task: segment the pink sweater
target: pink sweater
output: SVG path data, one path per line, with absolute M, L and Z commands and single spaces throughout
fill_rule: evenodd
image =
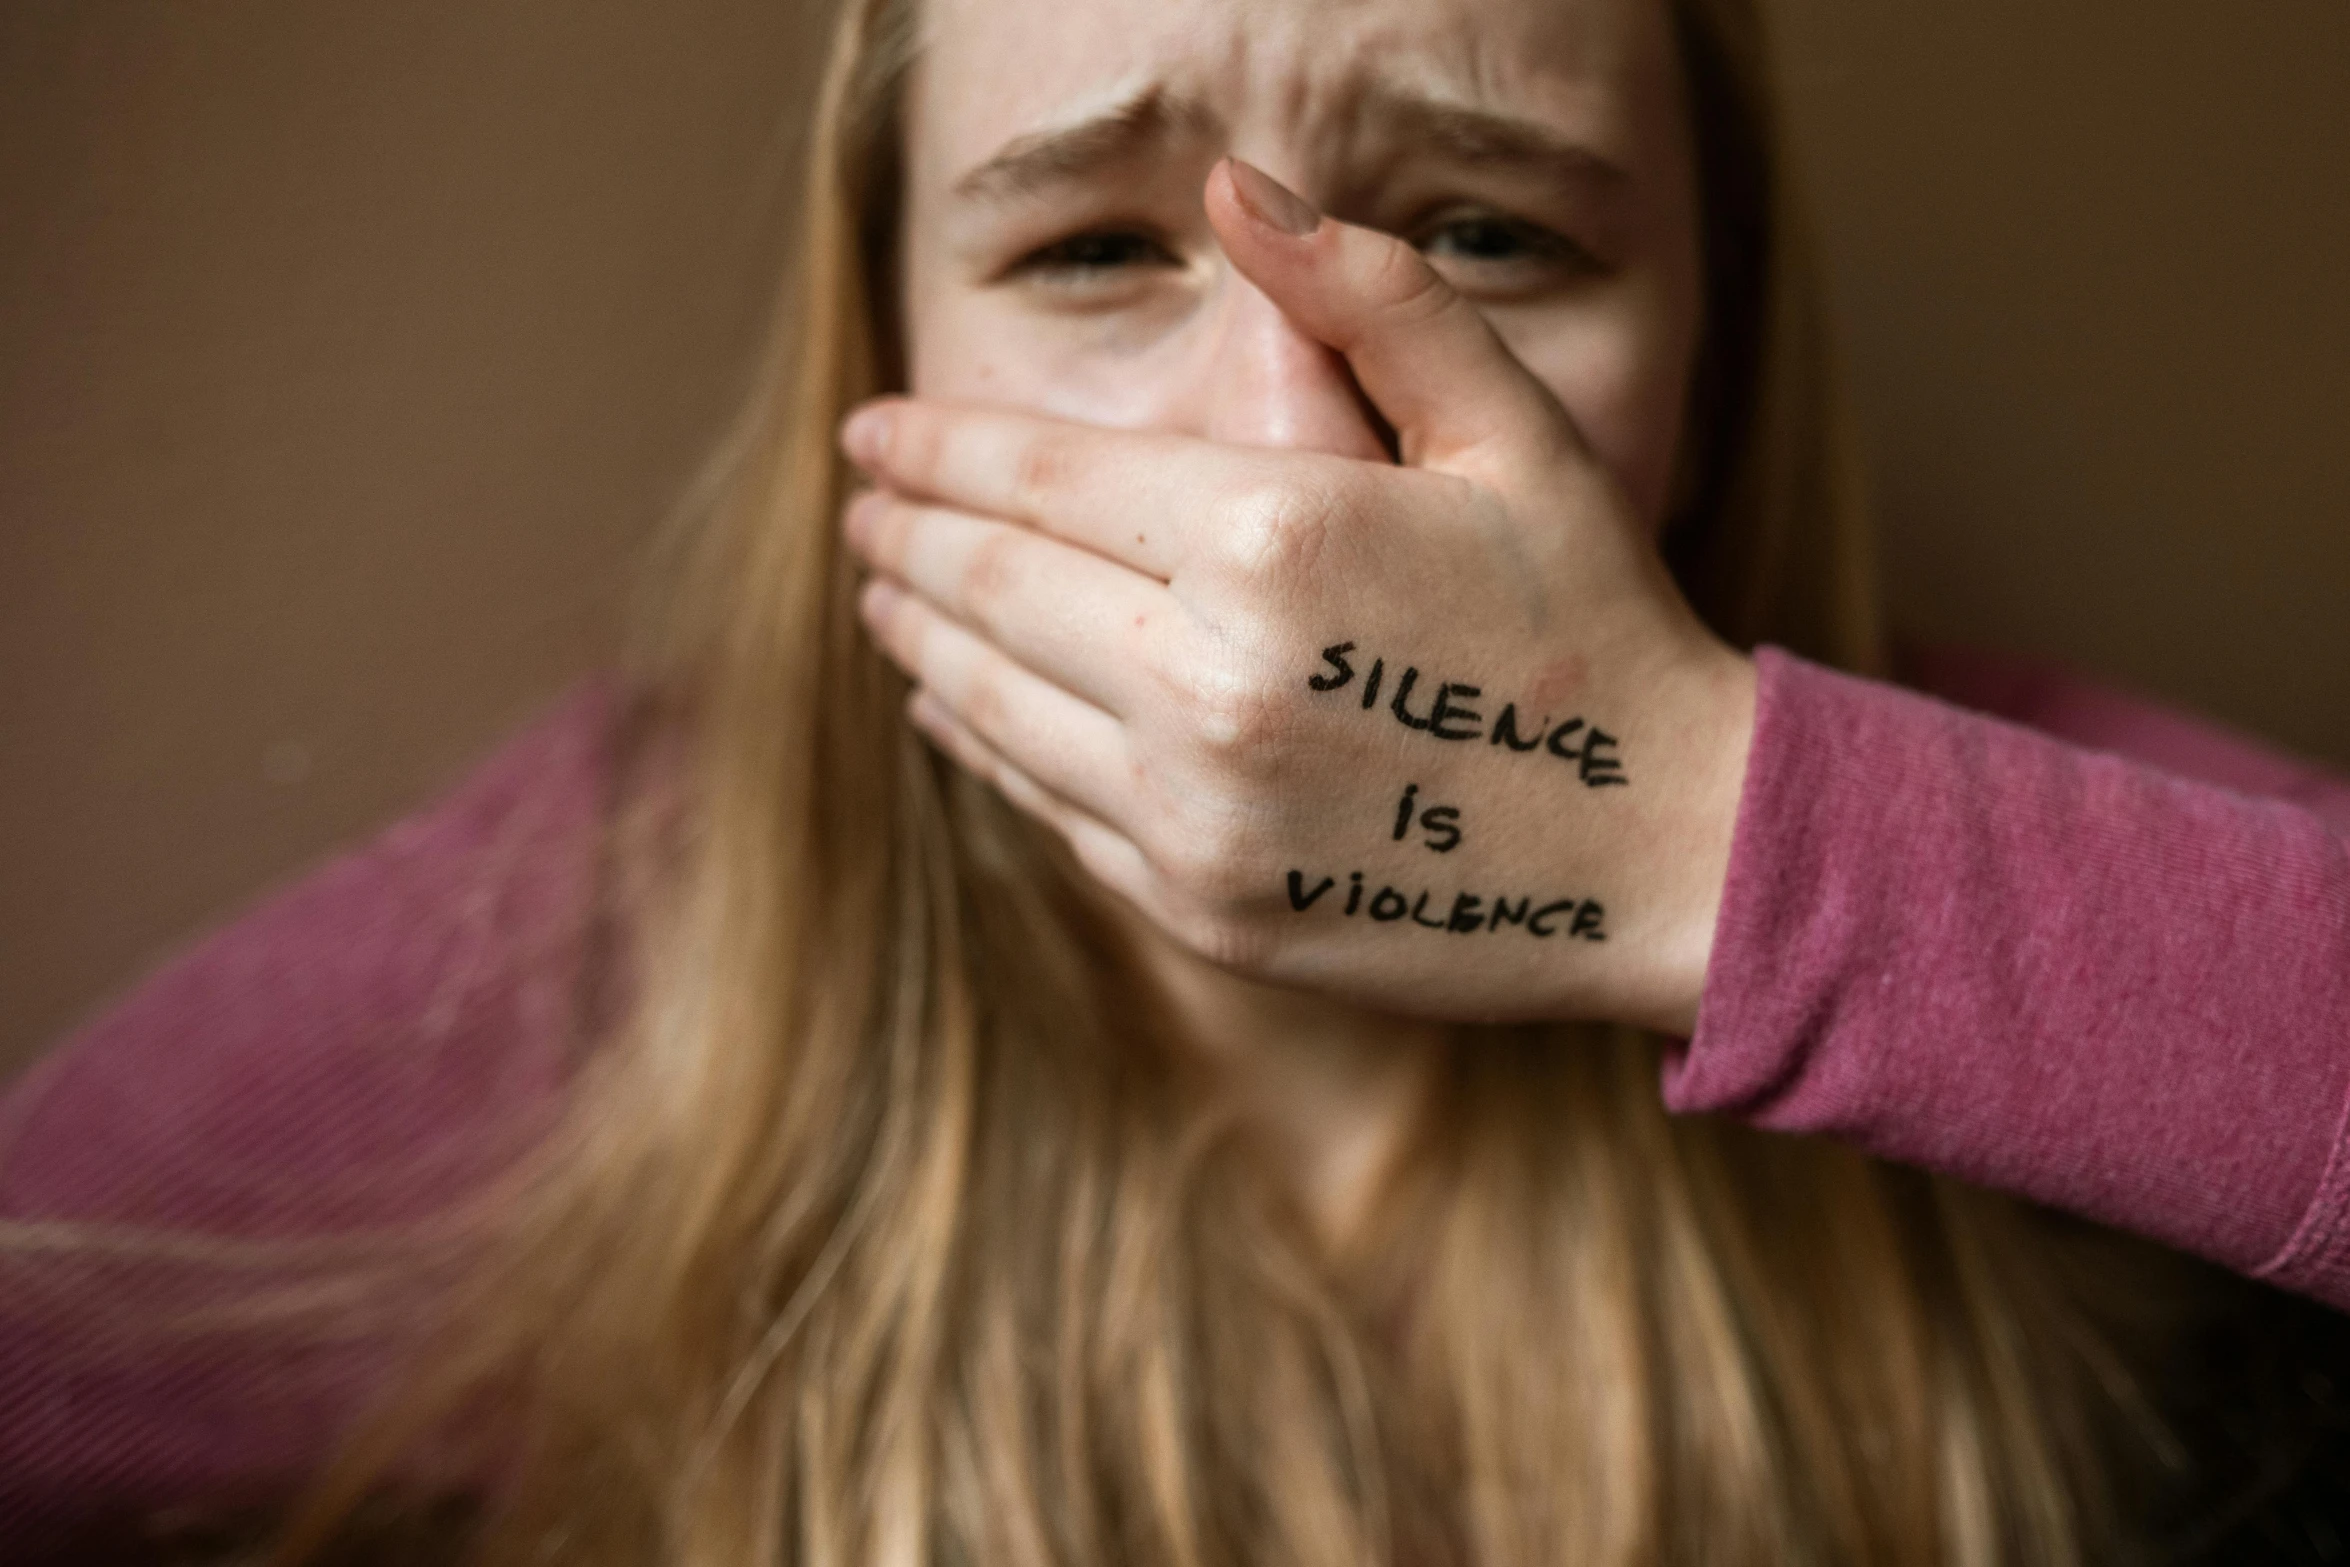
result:
M 1669 1107 L 1734 1115 L 1773 1129 L 1819 1133 L 2150 1236 L 2245 1272 L 2350 1308 L 2350 787 L 2209 726 L 2071 680 L 1972 658 L 1929 657 L 1920 681 L 2009 723 L 1763 651 L 1755 744 L 1696 1035 L 1665 1073 Z
M 1697 1035 L 1667 1063 L 1667 1104 L 1835 1138 L 2116 1224 L 2350 1308 L 2350 787 L 2210 726 L 2051 674 L 1955 655 L 1928 656 L 1914 675 L 1928 689 L 2007 721 L 1763 651 L 1758 731 Z M 284 892 L 169 965 L 19 1083 L 0 1107 L 0 1216 L 278 1236 L 392 1224 L 466 1188 L 514 1148 L 558 1101 L 569 1025 L 585 972 L 594 835 L 611 778 L 609 695 L 588 687 L 503 752 L 448 800 Z M 59 1509 L 262 1492 L 305 1469 L 347 1416 L 353 1363 L 328 1352 L 258 1361 L 215 1350 L 76 1358 L 35 1298 L 0 1294 L 0 1539 Z

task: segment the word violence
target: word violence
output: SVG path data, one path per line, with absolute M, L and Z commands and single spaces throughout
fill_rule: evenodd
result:
M 1380 923 L 1410 922 L 1427 929 L 1462 934 L 1517 928 L 1541 940 L 1556 937 L 1595 942 L 1605 941 L 1604 908 L 1596 900 L 1568 898 L 1539 903 L 1531 897 L 1514 900 L 1497 896 L 1489 900 L 1463 892 L 1454 896 L 1448 909 L 1441 903 L 1430 913 L 1431 891 L 1421 890 L 1415 899 L 1385 884 L 1366 898 L 1367 886 L 1360 871 L 1351 872 L 1343 902 L 1332 906 L 1345 917 L 1363 916 Z M 1292 869 L 1286 878 L 1290 908 L 1303 915 L 1337 888 L 1336 878 L 1326 876 L 1309 888 L 1305 873 Z
M 1521 754 L 1539 750 L 1575 766 L 1582 784 L 1592 788 L 1629 785 L 1619 756 L 1615 755 L 1618 739 L 1577 716 L 1553 725 L 1547 713 L 1529 732 L 1520 731 L 1517 705 L 1504 705 L 1488 727 L 1481 712 L 1465 704 L 1482 696 L 1482 687 L 1454 682 L 1439 683 L 1424 712 L 1414 712 L 1412 704 L 1421 671 L 1407 665 L 1397 677 L 1389 695 L 1388 712 L 1404 726 L 1443 741 L 1472 742 L 1480 740 Z M 1309 676 L 1308 685 L 1316 693 L 1334 693 L 1352 685 L 1358 673 L 1346 655 L 1355 651 L 1356 643 L 1346 642 L 1323 649 L 1321 657 L 1330 670 Z M 1359 705 L 1367 712 L 1379 705 L 1386 674 L 1384 659 L 1374 658 L 1363 680 Z

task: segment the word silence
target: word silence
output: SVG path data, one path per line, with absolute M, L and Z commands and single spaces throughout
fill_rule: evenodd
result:
M 1592 942 L 1606 941 L 1604 907 L 1594 899 L 1565 898 L 1549 900 L 1455 893 L 1448 907 L 1440 901 L 1432 914 L 1429 902 L 1440 895 L 1426 888 L 1413 896 L 1386 884 L 1371 892 L 1360 870 L 1350 873 L 1344 899 L 1336 899 L 1337 878 L 1326 875 L 1310 886 L 1304 872 L 1293 869 L 1286 874 L 1290 909 L 1303 916 L 1328 896 L 1335 900 L 1327 907 L 1346 918 L 1361 917 L 1380 923 L 1409 922 L 1425 929 L 1465 935 L 1515 929 L 1542 940 L 1555 937 Z
M 1438 740 L 1464 743 L 1480 741 L 1518 753 L 1541 752 L 1575 766 L 1581 782 L 1590 789 L 1630 784 L 1617 751 L 1618 739 L 1580 717 L 1569 717 L 1553 725 L 1547 713 L 1530 731 L 1522 729 L 1516 703 L 1505 704 L 1488 727 L 1481 711 L 1466 704 L 1483 697 L 1481 686 L 1440 681 L 1424 712 L 1415 712 L 1412 705 L 1421 674 L 1416 666 L 1405 666 L 1388 695 L 1387 710 L 1400 724 Z M 1309 676 L 1307 684 L 1316 693 L 1332 694 L 1352 686 L 1359 674 L 1347 655 L 1357 650 L 1354 642 L 1327 646 L 1320 654 L 1329 671 Z M 1369 671 L 1361 676 L 1360 706 L 1365 712 L 1378 708 L 1387 671 L 1384 658 L 1374 658 Z

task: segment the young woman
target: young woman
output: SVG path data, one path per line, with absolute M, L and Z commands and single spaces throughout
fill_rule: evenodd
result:
M 49 1550 L 93 1519 L 257 1510 L 289 1556 L 433 1522 L 496 1562 L 1476 1563 L 2094 1560 L 2178 1525 L 2164 1493 L 2225 1488 L 2198 1453 L 2227 1412 L 2178 1408 L 2185 1265 L 1979 1188 L 1998 1187 L 2347 1304 L 2338 1123 L 2350 1089 L 2350 793 L 2202 729 L 2072 687 L 1929 663 L 1920 679 L 2106 749 L 2092 752 L 1856 677 L 1886 673 L 1829 379 L 1772 144 L 1755 19 L 1744 0 L 850 1 L 818 106 L 793 327 L 667 577 L 671 591 L 632 676 L 582 694 L 444 806 L 238 924 L 156 979 L 15 1091 L 1 1132 L 11 1328 L 0 1357 L 0 1521 Z

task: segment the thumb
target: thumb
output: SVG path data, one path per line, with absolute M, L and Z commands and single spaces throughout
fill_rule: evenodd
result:
M 1304 332 L 1345 357 L 1367 397 L 1398 435 L 1402 460 L 1412 466 L 1467 472 L 1506 464 L 1531 443 L 1543 453 L 1582 442 L 1557 398 L 1515 358 L 1472 304 L 1457 293 L 1412 246 L 1392 236 L 1329 219 L 1266 173 L 1236 158 L 1225 158 L 1211 174 L 1206 191 L 1206 210 L 1229 260 Z

